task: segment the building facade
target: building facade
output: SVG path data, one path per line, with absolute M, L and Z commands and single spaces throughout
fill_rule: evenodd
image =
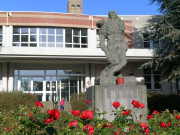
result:
M 99 39 L 98 30 L 96 26 L 96 21 L 103 19 L 107 19 L 107 16 L 96 16 L 79 14 L 63 13 L 31 12 L 0 12 L 0 91 L 15 91 L 19 90 L 25 93 L 33 93 L 37 95 L 40 101 L 49 101 L 56 100 L 60 101 L 63 96 L 69 102 L 71 93 L 78 93 L 83 92 L 87 86 L 87 82 L 90 81 L 93 86 L 95 78 L 98 77 L 102 69 L 108 64 L 104 52 L 99 47 Z M 150 91 L 158 91 L 168 93 L 177 93 L 179 84 L 164 83 L 160 84 L 161 79 L 160 72 L 151 70 L 145 71 L 139 69 L 138 67 L 142 64 L 152 59 L 153 57 L 153 52 L 154 48 L 161 47 L 161 43 L 154 43 L 146 40 L 147 32 L 142 28 L 151 21 L 156 21 L 157 16 L 145 15 L 147 16 L 119 16 L 125 21 L 125 38 L 128 44 L 129 48 L 126 54 L 128 63 L 122 70 L 121 72 L 124 76 L 135 75 L 138 84 L 145 84 Z

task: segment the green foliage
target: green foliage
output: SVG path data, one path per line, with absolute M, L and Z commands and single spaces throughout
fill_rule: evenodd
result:
M 5 110 L 9 111 L 8 110 L 12 109 L 16 110 L 20 107 L 17 106 L 21 105 L 25 105 L 29 107 L 34 106 L 35 101 L 37 101 L 37 97 L 35 95 L 31 94 L 27 93 L 29 94 L 25 94 L 21 92 L 17 91 L 15 92 L 0 92 L 0 112 Z
M 148 102 L 148 108 L 151 114 L 154 110 L 156 110 L 160 112 L 166 110 L 164 109 L 169 109 L 171 113 L 172 112 L 174 112 L 172 111 L 177 110 L 179 113 L 180 111 L 180 104 L 179 106 L 180 100 L 180 95 L 164 94 L 158 93 L 148 92 L 147 98 Z
M 80 110 L 81 111 L 86 110 L 86 93 L 80 93 L 79 95 L 75 93 L 71 95 L 71 102 L 70 100 L 71 104 L 71 108 L 75 110 Z
M 173 81 L 180 77 L 180 28 L 180 1 L 178 0 L 149 0 L 153 3 L 157 2 L 160 7 L 159 10 L 163 15 L 159 18 L 159 22 L 157 23 L 151 23 L 145 28 L 152 32 L 149 38 L 156 42 L 156 41 L 160 41 L 163 45 L 162 49 L 157 49 L 155 53 L 155 59 L 151 61 L 142 65 L 142 68 L 146 68 L 153 67 L 156 69 L 154 70 L 160 70 L 164 69 L 163 73 L 162 71 L 162 76 L 164 77 L 164 81 L 169 81 L 173 80 Z

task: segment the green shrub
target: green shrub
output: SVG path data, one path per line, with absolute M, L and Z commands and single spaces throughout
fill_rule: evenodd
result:
M 78 97 L 78 94 L 75 93 L 71 95 L 71 102 L 70 100 L 71 104 L 71 108 L 75 110 L 80 110 L 81 111 L 86 110 L 86 93 L 80 93 Z
M 0 92 L 0 111 L 7 110 L 7 111 L 11 109 L 17 110 L 19 107 L 19 105 L 25 105 L 29 107 L 34 106 L 34 104 L 37 100 L 37 96 L 34 95 L 29 93 L 26 94 L 18 91 L 13 91 L 15 92 Z
M 180 95 L 164 94 L 152 92 L 148 92 L 147 98 L 148 104 L 148 108 L 151 114 L 154 110 L 156 110 L 160 112 L 165 110 L 168 109 L 171 111 L 169 112 L 173 112 L 173 110 L 178 110 L 176 111 L 180 112 Z

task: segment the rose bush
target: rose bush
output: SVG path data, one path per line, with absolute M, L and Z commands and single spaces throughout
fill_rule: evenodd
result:
M 112 103 L 112 106 L 116 109 L 111 112 L 115 117 L 114 121 L 108 122 L 107 120 L 101 119 L 98 116 L 106 114 L 105 112 L 101 113 L 97 113 L 96 110 L 92 110 L 92 108 L 82 111 L 76 110 L 72 110 L 69 112 L 62 111 L 61 113 L 55 109 L 49 110 L 45 113 L 41 112 L 41 107 L 44 107 L 41 102 L 36 102 L 34 108 L 29 108 L 25 106 L 19 106 L 18 111 L 11 110 L 7 112 L 0 112 L 0 134 L 6 135 L 7 134 L 15 134 L 19 135 L 26 134 L 34 134 L 38 135 L 43 134 L 48 134 L 71 135 L 91 135 L 95 134 L 102 135 L 117 135 L 121 134 L 138 135 L 154 135 L 158 134 L 169 135 L 176 135 L 180 134 L 180 113 L 175 111 L 171 114 L 168 110 L 161 112 L 155 111 L 147 116 L 147 121 L 141 122 L 133 121 L 133 115 L 136 111 L 135 109 L 144 109 L 145 105 L 143 103 L 139 103 L 139 101 L 132 100 L 133 110 L 128 110 L 117 101 Z M 141 120 L 142 115 L 141 113 L 138 119 Z

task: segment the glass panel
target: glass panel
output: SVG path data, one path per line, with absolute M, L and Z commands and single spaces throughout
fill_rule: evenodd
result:
M 28 34 L 28 28 L 21 28 L 21 34 Z
M 70 77 L 70 93 L 72 94 L 73 93 L 77 93 L 77 77 Z
M 31 78 L 29 77 L 22 77 L 21 80 L 21 87 L 23 91 L 31 91 Z
M 87 37 L 82 37 L 81 39 L 81 43 L 86 44 L 87 44 Z
M 150 48 L 150 42 L 144 42 L 144 48 Z
M 52 91 L 55 91 L 56 93 L 56 77 L 53 76 L 52 79 Z
M 39 42 L 46 42 L 46 35 L 39 35 Z
M 67 77 L 62 77 L 61 80 L 61 98 L 64 98 L 66 100 L 64 101 L 69 101 L 69 85 L 68 81 L 69 83 L 69 78 Z
M 60 70 L 56 71 L 59 73 L 56 74 L 60 75 L 65 74 L 64 70 Z
M 46 70 L 46 75 L 56 75 L 56 70 Z
M 30 34 L 36 34 L 36 28 L 30 28 Z
M 64 43 L 63 42 L 63 36 L 56 36 L 56 42 Z
M 43 94 L 36 94 L 36 95 L 38 99 L 38 101 L 42 101 L 42 98 Z
M 72 48 L 72 44 L 66 44 L 65 47 L 68 48 Z
M 161 84 L 159 83 L 155 83 L 155 87 L 154 85 L 155 89 L 161 89 Z
M 159 49 L 160 48 L 159 41 L 157 41 L 155 42 L 154 40 L 153 44 L 153 48 L 155 48 Z
M 65 28 L 65 37 L 66 39 L 65 38 L 66 43 L 72 43 L 72 29 L 71 28 L 67 28 L 66 30 Z
M 57 28 L 56 30 L 56 34 L 59 35 L 63 35 L 63 29 Z
M 30 43 L 30 47 L 37 47 L 37 44 L 35 43 Z
M 18 43 L 13 43 L 13 46 L 20 46 L 20 44 Z
M 20 36 L 18 35 L 13 35 L 13 42 L 20 42 Z
M 63 44 L 56 44 L 56 47 L 60 47 L 63 48 Z
M 22 75 L 44 75 L 44 70 L 19 70 L 19 74 Z
M 145 84 L 147 88 L 147 89 L 151 89 L 151 83 L 145 83 Z
M 48 34 L 55 34 L 55 29 L 53 28 L 48 28 Z
M 87 29 L 81 29 L 81 35 L 83 36 L 87 36 Z
M 39 28 L 39 34 L 46 34 L 46 28 Z
M 80 37 L 73 37 L 73 43 L 80 43 Z
M 79 37 L 80 33 L 80 29 L 73 29 L 73 35 L 78 35 Z
M 36 42 L 37 40 L 37 39 L 36 35 L 30 35 L 30 41 L 33 42 L 33 41 Z
M 20 28 L 18 27 L 13 27 L 13 34 L 20 34 Z
M 2 28 L 0 28 L 0 34 L 2 34 Z
M 80 44 L 75 44 L 74 43 L 73 48 L 80 48 Z
M 2 35 L 0 35 L 0 42 L 2 42 Z
M 161 79 L 159 75 L 154 75 L 154 81 L 156 82 L 160 82 Z
M 24 47 L 28 47 L 28 43 L 22 43 L 21 46 Z
M 48 47 L 55 47 L 55 43 L 48 43 Z
M 46 47 L 46 43 L 39 43 L 39 47 Z
M 18 70 L 14 70 L 14 75 L 18 75 Z
M 48 36 L 48 42 L 55 42 L 55 36 Z
M 81 45 L 81 48 L 87 48 L 87 45 Z
M 50 77 L 46 77 L 46 91 L 50 91 Z
M 43 91 L 43 78 L 41 77 L 33 77 L 33 91 Z
M 14 76 L 14 91 L 17 91 L 18 89 L 18 76 Z
M 28 42 L 28 35 L 21 35 L 21 42 Z
M 151 76 L 144 76 L 145 80 L 145 82 L 151 82 Z

